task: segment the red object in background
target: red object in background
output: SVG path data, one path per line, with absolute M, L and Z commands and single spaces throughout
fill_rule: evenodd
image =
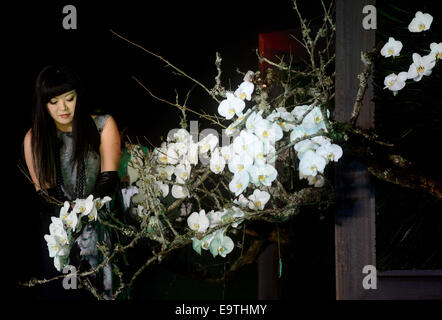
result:
M 288 30 L 278 31 L 274 32 L 262 33 L 259 34 L 259 54 L 273 62 L 277 63 L 280 61 L 277 57 L 281 58 L 283 55 L 287 57 L 291 54 L 295 56 L 304 54 L 303 51 L 303 47 L 290 35 L 295 34 L 296 30 L 290 29 Z M 260 62 L 259 67 L 261 73 L 268 68 L 272 66 L 265 62 Z

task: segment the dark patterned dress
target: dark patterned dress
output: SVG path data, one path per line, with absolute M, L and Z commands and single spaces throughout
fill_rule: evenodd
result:
M 97 178 L 100 172 L 100 155 L 93 151 L 89 151 L 85 158 L 83 166 L 77 167 L 72 160 L 73 158 L 73 145 L 72 132 L 63 132 L 57 129 L 57 135 L 60 148 L 58 153 L 59 161 L 57 168 L 57 183 L 59 192 L 62 198 L 72 201 L 78 198 L 85 198 L 93 192 Z M 85 228 L 81 236 L 77 239 L 77 243 L 70 252 L 70 265 L 78 266 L 83 261 L 87 261 L 91 267 L 95 267 L 99 262 L 99 253 L 96 244 L 98 236 L 96 231 L 90 223 Z M 51 209 L 41 213 L 41 237 L 42 241 L 41 245 L 42 253 L 42 277 L 48 279 L 62 274 L 56 270 L 53 262 L 53 258 L 50 258 L 46 242 L 42 236 L 49 233 L 49 225 L 51 222 L 51 216 L 59 216 L 60 207 L 51 206 Z M 85 299 L 92 298 L 92 295 L 84 290 L 64 289 L 61 280 L 42 285 L 39 297 L 44 300 L 49 299 Z M 110 264 L 103 268 L 102 277 L 102 288 L 107 295 L 112 294 L 112 277 L 111 266 Z M 101 134 L 106 122 L 110 115 L 98 115 L 93 119 L 101 136 Z M 110 241 L 108 233 L 104 231 L 104 240 L 110 247 Z

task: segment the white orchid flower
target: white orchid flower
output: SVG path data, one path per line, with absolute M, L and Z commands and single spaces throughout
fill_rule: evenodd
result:
M 93 195 L 91 194 L 85 199 L 78 199 L 74 200 L 75 205 L 74 206 L 73 211 L 80 214 L 81 217 L 89 214 L 94 207 L 95 209 L 95 204 L 93 200 Z
M 224 235 L 223 232 L 218 231 L 213 239 L 210 244 L 210 251 L 215 258 L 218 254 L 222 257 L 224 257 L 233 250 L 234 246 L 233 240 L 229 237 Z
M 229 190 L 234 193 L 235 193 L 235 196 L 239 196 L 248 186 L 249 182 L 249 175 L 247 171 L 245 170 L 241 170 L 234 174 L 232 181 L 229 184 Z
M 198 149 L 199 151 L 199 145 L 196 143 L 190 142 L 188 148 L 187 157 L 185 158 L 189 163 L 190 164 L 194 165 L 198 164 L 199 156 Z
M 301 120 L 301 119 L 305 113 L 310 107 L 310 105 L 299 105 L 301 106 L 296 106 L 291 112 L 291 113 L 295 118 L 297 121 Z
M 56 242 L 55 236 L 47 234 L 46 235 L 45 233 L 44 238 L 47 243 L 48 251 L 49 251 L 49 255 L 51 258 L 55 257 L 57 253 L 58 253 L 62 246 Z
M 248 171 L 250 175 L 251 181 L 256 186 L 264 185 L 265 186 L 271 186 L 272 182 L 276 179 L 278 173 L 276 169 L 271 165 L 270 164 L 266 164 L 262 166 L 255 166 L 255 165 L 249 168 Z
M 264 119 L 262 117 L 263 110 L 261 110 L 258 112 L 253 111 L 249 116 L 246 121 L 246 127 L 250 132 L 255 133 L 256 125 L 256 123 Z
M 292 130 L 295 126 L 294 124 L 286 122 L 284 119 L 280 119 L 276 121 L 276 124 L 279 125 L 284 132 L 288 132 Z
M 154 185 L 155 185 L 157 191 L 159 191 L 164 198 L 167 197 L 167 196 L 169 192 L 169 185 L 160 181 L 154 181 Z
M 384 85 L 385 85 L 384 89 L 387 88 L 392 91 L 396 92 L 404 88 L 406 83 L 405 83 L 408 78 L 408 73 L 406 72 L 400 72 L 398 76 L 394 73 L 393 73 L 385 77 L 384 81 Z
M 220 152 L 222 156 L 223 156 L 227 163 L 228 162 L 229 162 L 234 153 L 233 150 L 233 146 L 231 143 L 230 145 L 224 146 L 220 148 Z
M 251 145 L 248 148 L 254 161 L 254 164 L 260 166 L 266 164 L 267 160 L 267 154 L 272 147 L 274 151 L 274 148 L 271 144 L 267 145 L 262 141 L 260 140 L 255 142 Z
M 90 212 L 89 212 L 87 216 L 89 221 L 96 221 L 98 218 L 98 212 L 96 207 L 94 206 Z
M 164 142 L 160 148 L 155 148 L 153 152 L 153 155 L 158 163 L 161 164 L 165 165 L 168 164 L 167 151 L 167 146 Z
M 229 171 L 235 174 L 240 172 L 242 171 L 246 171 L 249 167 L 253 165 L 253 159 L 248 153 L 244 152 L 240 154 L 233 154 L 233 155 L 228 164 Z
M 201 255 L 201 249 L 208 250 L 209 250 L 211 242 L 215 237 L 216 236 L 216 232 L 214 232 L 210 234 L 201 239 L 201 240 L 196 237 L 193 237 L 192 240 L 192 246 L 195 251 L 199 254 Z
M 166 163 L 160 162 L 163 164 L 169 164 L 174 165 L 178 163 L 180 159 L 180 157 L 177 149 L 175 143 L 171 143 L 167 146 L 166 155 L 166 159 L 167 159 Z M 161 158 L 162 160 L 165 158 Z
M 399 56 L 400 54 L 401 49 L 402 51 L 403 46 L 402 42 L 394 39 L 393 37 L 389 37 L 389 39 L 387 43 L 383 46 L 380 52 L 382 56 L 387 57 L 395 56 Z
M 315 152 L 311 150 L 307 150 L 309 151 L 306 151 L 299 164 L 299 170 L 303 175 L 307 175 L 315 176 L 319 173 L 323 173 L 324 169 L 326 165 L 326 160 Z
M 276 150 L 274 146 L 270 144 L 266 144 L 266 143 L 261 141 L 256 143 L 255 143 L 253 148 L 254 154 L 253 156 L 254 160 L 254 165 L 259 166 L 263 166 L 266 164 L 273 164 L 276 160 L 277 156 L 276 155 Z
M 190 136 L 191 139 L 190 133 L 185 129 L 183 128 L 179 128 L 173 135 L 173 137 L 176 142 L 187 142 Z
M 66 221 L 68 215 L 69 215 L 70 203 L 67 201 L 65 201 L 63 206 L 60 210 L 59 218 L 64 222 Z
M 57 256 L 63 256 L 68 254 L 69 252 L 68 246 L 60 241 L 58 237 L 54 235 L 50 235 L 46 234 L 45 236 L 44 234 L 44 239 L 46 240 L 50 258 L 53 258 Z
M 202 239 L 201 240 L 201 248 L 205 250 L 209 250 L 210 249 L 210 245 L 213 239 L 215 238 L 216 232 L 214 232 L 206 236 Z
M 417 53 L 413 53 L 412 58 L 413 56 L 413 62 L 410 66 L 408 72 L 408 79 L 412 79 L 415 81 L 420 81 L 424 75 L 427 76 L 431 75 L 432 69 L 435 65 L 435 60 L 434 56 L 430 54 L 422 57 Z
M 280 117 L 280 112 L 276 110 L 273 110 L 266 118 L 266 120 L 273 122 Z
M 315 143 L 310 139 L 306 139 L 299 142 L 294 145 L 294 149 L 297 153 L 298 158 L 300 161 L 305 154 L 305 153 L 310 150 L 315 151 L 318 147 L 319 145 Z
M 210 133 L 199 142 L 199 152 L 203 154 L 208 152 L 210 151 L 211 152 L 215 149 L 218 144 L 219 140 L 218 137 L 211 133 Z
M 196 251 L 200 256 L 201 254 L 202 242 L 203 241 L 197 238 L 198 237 L 193 237 L 191 238 L 192 242 L 192 246 L 195 252 Z
M 243 81 L 235 91 L 234 94 L 236 97 L 241 99 L 250 101 L 251 99 L 251 95 L 253 92 L 254 88 L 254 84 L 248 81 Z
M 177 185 L 173 185 L 172 188 L 171 193 L 174 198 L 179 199 L 184 198 L 189 196 L 189 191 L 186 187 Z
M 281 120 L 282 119 L 288 121 L 295 121 L 295 119 L 294 115 L 290 112 L 288 112 L 286 108 L 282 107 L 279 107 L 275 109 L 279 112 Z
M 233 151 L 238 154 L 245 152 L 252 157 L 253 157 L 254 154 L 253 149 L 254 143 L 258 142 L 260 140 L 257 136 L 250 132 L 246 130 L 241 130 L 240 135 L 236 137 L 233 141 Z
M 333 144 L 324 144 L 326 145 L 319 146 L 316 150 L 316 154 L 317 154 L 323 157 L 326 161 L 328 164 L 328 161 L 332 161 L 336 162 L 341 158 L 343 154 L 343 150 L 342 149 L 339 145 Z
M 239 208 L 235 206 L 234 205 L 231 209 L 232 213 L 232 218 L 234 219 L 239 217 L 243 217 L 244 216 L 244 212 Z M 244 220 L 245 219 L 241 219 L 237 221 L 232 223 L 232 227 L 234 228 L 237 228 Z
M 208 217 L 207 217 L 204 209 L 199 212 L 194 212 L 187 218 L 187 222 L 190 229 L 196 231 L 200 233 L 204 233 L 208 228 L 210 224 Z
M 100 210 L 104 205 L 112 200 L 112 198 L 108 196 L 102 197 L 104 198 L 99 198 L 93 199 L 93 195 L 90 195 L 87 199 L 85 199 L 86 203 L 85 206 L 89 206 L 89 205 L 91 201 L 93 203 L 92 207 L 90 211 L 86 210 L 82 212 L 83 208 L 80 200 L 80 206 L 78 210 L 81 210 L 78 212 L 81 212 L 80 217 L 87 216 L 89 221 L 96 221 L 98 218 L 98 210 Z M 74 206 L 74 210 L 76 213 L 76 210 Z M 79 199 L 82 200 L 84 199 Z
M 267 144 L 269 144 L 274 145 L 276 141 L 279 141 L 283 136 L 283 132 L 281 128 L 278 124 L 272 122 L 265 119 L 263 119 L 256 122 L 255 123 L 256 128 L 255 129 L 255 134 L 263 141 Z
M 254 160 L 254 165 L 258 167 L 261 167 L 266 165 L 270 165 L 274 166 L 277 158 L 276 149 L 271 145 L 264 145 L 263 154 L 259 153 L 256 154 Z
M 108 196 L 106 196 L 102 198 L 98 198 L 94 199 L 94 204 L 97 210 L 100 210 L 104 205 L 112 200 L 112 198 Z
M 190 178 L 191 170 L 191 166 L 189 165 L 184 164 L 180 164 L 175 167 L 174 173 L 176 177 L 176 182 L 181 184 L 185 184 L 188 179 Z
M 429 29 L 433 20 L 433 18 L 430 14 L 426 13 L 421 13 L 423 12 L 419 11 L 415 13 L 415 16 L 410 23 L 408 27 L 409 32 L 420 32 L 425 31 Z
M 245 114 L 241 114 L 237 116 L 239 117 L 225 129 L 223 129 L 225 135 L 226 134 L 228 136 L 232 136 L 236 135 L 239 131 L 238 127 L 251 112 L 251 109 L 248 109 Z
M 216 174 L 217 174 L 221 173 L 224 169 L 226 164 L 226 160 L 224 158 L 220 153 L 219 148 L 216 148 L 212 154 L 211 156 L 210 163 L 210 170 Z
M 229 224 L 227 223 L 231 223 L 233 228 L 234 227 L 236 228 L 241 222 L 242 224 L 243 219 L 241 219 L 235 222 L 235 218 L 242 217 L 244 217 L 244 212 L 239 208 L 235 206 L 232 206 L 232 207 L 226 210 L 222 217 L 222 223 Z
M 228 120 L 233 118 L 235 115 L 240 115 L 245 107 L 245 102 L 241 99 L 237 97 L 232 93 L 227 91 L 226 95 L 227 99 L 221 101 L 221 102 L 218 107 L 218 113 L 224 117 Z
M 49 256 L 53 258 L 59 255 L 60 255 L 62 256 L 68 254 L 67 247 L 57 241 L 55 236 L 45 235 L 44 237 L 47 243 L 49 254 Z
M 436 60 L 440 60 L 438 59 L 442 58 L 442 42 L 440 43 L 436 43 L 434 42 L 430 44 L 431 54 Z
M 260 189 L 255 189 L 253 193 L 253 194 L 248 197 L 249 200 L 248 207 L 253 210 L 263 210 L 266 204 L 269 200 L 270 199 L 270 195 L 268 192 L 259 190 Z
M 209 227 L 212 228 L 217 226 L 222 222 L 221 219 L 226 212 L 225 210 L 223 211 L 217 211 L 211 210 L 206 216 L 208 217 L 209 221 Z
M 189 143 L 187 142 L 175 142 L 173 145 L 173 146 L 179 157 L 179 159 L 181 159 L 187 154 L 188 150 Z
M 61 263 L 59 258 L 55 257 L 54 258 L 54 267 L 58 270 L 56 271 L 61 271 Z
M 236 126 L 240 124 L 252 111 L 252 109 L 247 109 L 245 113 L 243 113 L 239 114 L 237 119 L 236 119 L 234 123 L 235 125 Z
M 244 208 L 248 207 L 249 203 L 249 200 L 242 194 L 240 194 L 238 198 L 238 199 L 233 200 L 233 203 L 239 205 L 240 207 Z
M 309 135 L 305 128 L 301 126 L 294 126 L 290 134 L 290 141 L 293 142 L 297 139 L 303 138 Z
M 57 242 L 63 245 L 67 245 L 69 243 L 68 236 L 64 227 L 64 225 L 63 221 L 59 218 L 55 217 L 51 217 L 51 224 L 49 225 L 49 229 L 50 235 L 55 237 L 57 240 Z
M 283 107 L 279 107 L 271 113 L 266 119 L 279 125 L 284 132 L 287 132 L 293 129 L 295 125 L 291 123 L 289 123 L 295 121 L 295 117 Z
M 74 232 L 77 226 L 79 221 L 78 218 L 77 213 L 76 213 L 73 211 L 67 216 L 66 221 L 66 226 L 67 228 L 71 228 Z
M 326 132 L 327 132 L 326 126 L 322 115 L 321 109 L 319 107 L 315 107 L 306 115 L 301 124 L 302 126 L 311 132 L 311 134 L 315 133 L 322 129 Z
M 314 143 L 315 143 L 321 146 L 328 145 L 332 144 L 331 143 L 331 139 L 327 137 L 323 136 L 315 136 L 317 137 L 312 137 L 310 140 Z

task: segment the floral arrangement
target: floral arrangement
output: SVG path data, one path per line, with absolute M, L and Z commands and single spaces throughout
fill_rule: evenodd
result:
M 385 87 L 392 91 L 394 95 L 397 95 L 398 91 L 404 88 L 407 80 L 412 79 L 416 82 L 420 81 L 425 76 L 431 75 L 433 68 L 442 55 L 442 42 L 440 43 L 432 42 L 430 46 L 429 54 L 422 56 L 418 53 L 413 53 L 412 56 L 413 61 L 407 71 L 403 71 L 398 74 L 392 73 L 386 76 L 384 82 Z M 433 17 L 428 13 L 423 13 L 419 10 L 408 26 L 408 31 L 415 33 L 423 32 L 429 30 L 433 20 Z M 391 37 L 390 36 L 388 42 L 381 48 L 380 54 L 386 58 L 399 56 L 403 46 L 402 42 Z
M 227 120 L 231 122 L 223 132 L 225 136 L 232 139 L 221 139 L 230 143 L 219 146 L 220 139 L 214 134 L 210 133 L 199 141 L 195 141 L 190 133 L 184 128 L 177 129 L 168 135 L 168 141 L 163 142 L 161 147 L 153 149 L 151 167 L 140 166 L 139 157 L 133 156 L 134 161 L 130 164 L 131 181 L 136 181 L 146 175 L 146 171 L 153 172 L 155 188 L 159 195 L 166 197 L 170 191 L 174 199 L 191 198 L 192 194 L 188 184 L 193 168 L 199 166 L 208 167 L 213 174 L 218 175 L 227 170 L 231 177 L 227 187 L 236 199 L 220 210 L 211 210 L 206 213 L 206 209 L 191 213 L 187 220 L 188 227 L 195 232 L 196 236 L 192 238 L 194 250 L 201 254 L 201 249 L 209 250 L 214 257 L 218 255 L 224 257 L 234 249 L 233 240 L 227 236 L 228 226 L 219 229 L 203 237 L 199 236 L 224 222 L 236 220 L 232 227 L 236 228 L 241 222 L 240 218 L 245 216 L 244 210 L 263 210 L 272 196 L 267 190 L 279 176 L 275 165 L 281 145 L 279 141 L 286 140 L 285 147 L 291 146 L 295 152 L 299 161 L 299 178 L 307 180 L 310 185 L 321 187 L 324 183 L 323 172 L 328 163 L 338 161 L 343 153 L 342 148 L 325 135 L 328 131 L 323 114 L 319 106 L 309 105 L 294 106 L 289 112 L 284 106 L 271 111 L 262 110 L 256 104 L 246 109 L 246 102 L 250 101 L 254 92 L 253 72 L 249 71 L 245 75 L 244 80 L 234 92 L 226 91 L 226 98 L 219 103 L 218 113 Z M 148 208 L 138 204 L 137 212 L 147 212 Z M 138 182 L 138 188 L 143 189 L 143 182 Z
M 49 256 L 54 259 L 54 267 L 60 272 L 65 266 L 69 265 L 69 256 L 71 249 L 75 243 L 75 241 L 81 233 L 84 227 L 89 223 L 97 221 L 98 217 L 98 213 L 107 202 L 111 201 L 111 198 L 107 196 L 103 198 L 95 198 L 91 195 L 84 199 L 75 199 L 73 209 L 69 202 L 65 201 L 63 206 L 60 210 L 59 217 L 51 217 L 51 223 L 49 226 L 49 234 L 44 235 L 44 239 L 46 240 L 49 252 Z

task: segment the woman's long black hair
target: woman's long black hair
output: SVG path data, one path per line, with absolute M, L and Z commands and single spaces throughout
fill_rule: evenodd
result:
M 76 90 L 77 94 L 77 98 L 72 127 L 72 135 L 74 151 L 72 160 L 78 165 L 83 161 L 87 152 L 91 150 L 99 153 L 100 137 L 95 124 L 88 110 L 84 104 L 84 89 L 78 76 L 72 69 L 66 66 L 47 66 L 41 71 L 36 80 L 34 95 L 33 121 L 32 128 L 32 148 L 34 161 L 34 165 L 39 182 L 41 188 L 54 187 L 56 183 L 56 161 L 60 161 L 56 157 L 58 145 L 55 122 L 47 110 L 47 103 L 54 97 L 72 90 Z

